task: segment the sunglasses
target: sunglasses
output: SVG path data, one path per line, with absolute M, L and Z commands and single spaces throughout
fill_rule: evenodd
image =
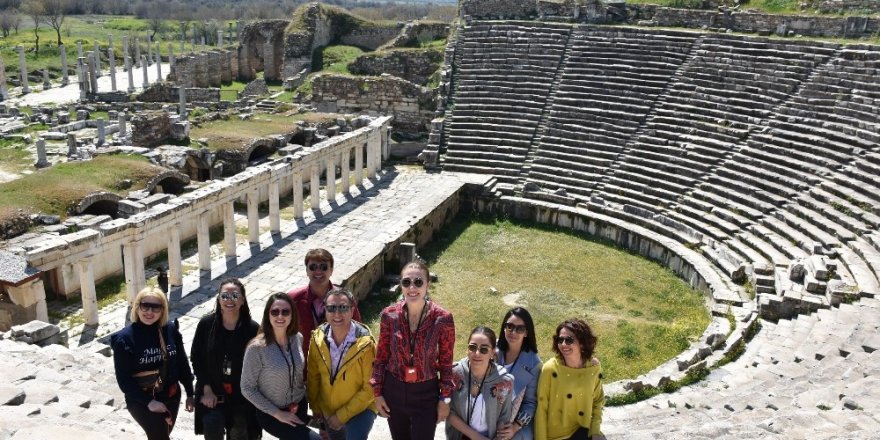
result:
M 527 329 L 526 325 L 516 325 L 512 323 L 505 323 L 503 327 L 505 331 L 510 332 L 514 332 L 518 334 L 522 334 L 526 333 Z
M 352 309 L 352 305 L 343 304 L 341 305 L 326 305 L 324 310 L 328 313 L 346 313 Z
M 291 309 L 287 308 L 282 309 L 280 308 L 270 309 L 270 315 L 273 317 L 277 317 L 280 315 L 284 317 L 287 317 L 291 315 Z
M 488 345 L 478 345 L 474 343 L 470 343 L 468 346 L 468 350 L 473 353 L 476 353 L 478 350 L 480 354 L 488 354 L 491 349 L 492 348 Z
M 237 292 L 223 292 L 219 294 L 219 298 L 224 301 L 236 301 L 241 298 L 241 294 Z
M 571 345 L 575 343 L 576 339 L 570 336 L 566 336 L 562 337 L 558 336 L 555 336 L 554 339 L 555 342 L 558 346 L 558 344 Z
M 157 313 L 161 312 L 164 308 L 163 304 L 157 303 L 150 303 L 142 302 L 138 305 L 140 312 L 148 312 L 152 311 L 153 313 Z
M 400 281 L 400 285 L 404 288 L 409 288 L 410 286 L 414 286 L 417 288 L 421 288 L 425 283 L 423 279 L 421 278 L 409 279 L 411 278 L 402 278 Z
M 329 269 L 329 265 L 326 263 L 311 263 L 307 265 L 307 267 L 309 271 L 326 271 Z

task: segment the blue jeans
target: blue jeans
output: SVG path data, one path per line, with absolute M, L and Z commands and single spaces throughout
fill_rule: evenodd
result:
M 367 440 L 370 431 L 376 418 L 376 413 L 368 409 L 353 417 L 347 422 L 342 430 L 336 431 L 329 428 L 327 430 L 331 440 Z

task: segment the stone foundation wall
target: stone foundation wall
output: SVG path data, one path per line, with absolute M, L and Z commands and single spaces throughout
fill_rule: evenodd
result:
M 288 25 L 289 20 L 262 20 L 247 24 L 240 33 L 240 44 L 245 50 L 240 51 L 241 56 L 239 62 L 247 66 L 245 71 L 264 71 L 265 80 L 281 79 L 281 68 L 285 53 L 285 30 Z M 251 77 L 244 77 L 243 80 L 251 80 Z
M 164 111 L 147 111 L 135 114 L 131 119 L 132 131 L 132 145 L 142 147 L 153 147 L 158 145 L 171 136 L 171 121 L 168 113 Z
M 462 0 L 460 4 L 460 15 L 464 17 L 470 17 L 476 19 L 525 19 L 537 16 L 537 4 L 535 0 Z
M 398 26 L 392 27 L 381 27 L 361 28 L 353 30 L 352 32 L 341 36 L 339 40 L 341 44 L 355 46 L 373 51 L 396 37 L 401 29 Z
M 193 87 L 219 87 L 224 83 L 240 77 L 240 75 L 236 52 L 223 50 L 224 51 L 213 51 L 178 57 L 169 75 L 166 79 L 178 86 Z
M 817 10 L 820 12 L 827 13 L 837 13 L 856 12 L 862 14 L 872 14 L 880 12 L 880 3 L 875 0 L 827 0 L 819 3 Z
M 436 107 L 435 97 L 429 89 L 392 76 L 370 77 L 353 77 L 338 75 L 321 75 L 313 78 L 313 103 L 321 112 L 364 113 L 379 115 L 395 116 L 393 124 L 396 129 L 404 131 L 421 132 L 427 131 L 427 127 L 433 115 L 433 111 Z
M 440 66 L 443 60 L 443 53 L 436 49 L 397 49 L 393 50 L 365 54 L 360 56 L 349 65 L 349 69 L 353 74 L 378 76 L 384 73 L 404 79 L 416 84 L 425 85 L 430 77 Z
M 145 102 L 154 102 L 179 103 L 179 87 L 173 85 L 167 82 L 161 83 L 155 83 L 138 96 L 139 100 Z M 220 101 L 220 88 L 202 88 L 188 87 L 186 90 L 186 99 L 188 103 L 215 103 Z
M 395 38 L 383 45 L 380 49 L 387 49 L 399 47 L 419 47 L 420 41 L 431 41 L 443 38 L 448 38 L 450 28 L 447 23 L 437 22 L 426 22 L 417 21 L 408 23 L 402 28 Z

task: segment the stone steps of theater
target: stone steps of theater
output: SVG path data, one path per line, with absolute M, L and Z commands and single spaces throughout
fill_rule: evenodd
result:
M 869 182 L 859 179 L 857 175 L 851 174 L 851 169 L 833 176 L 831 181 L 826 180 L 820 183 L 821 188 L 831 194 L 849 203 L 857 206 L 866 222 L 873 224 L 877 221 L 874 218 L 880 210 L 880 189 Z
M 558 122 L 595 126 L 600 125 L 608 127 L 613 127 L 618 130 L 626 130 L 633 133 L 639 126 L 644 116 L 612 111 L 600 111 L 597 109 L 581 109 L 581 108 L 558 105 L 554 102 L 548 112 L 548 122 Z
M 766 226 L 758 223 L 747 226 L 747 228 L 751 234 L 761 238 L 764 241 L 772 245 L 778 252 L 782 254 L 790 260 L 803 259 L 807 258 L 810 254 L 788 238 L 784 237 Z
M 793 157 L 789 157 L 764 150 L 766 144 L 750 139 L 746 141 L 746 147 L 733 154 L 732 160 L 744 160 L 748 163 L 759 168 L 764 167 L 766 170 L 765 175 L 778 174 L 781 181 L 785 178 L 796 181 L 800 180 L 801 184 L 794 187 L 816 185 L 820 181 L 834 173 L 835 169 L 821 167 L 813 163 L 805 162 Z
M 870 142 L 840 133 L 827 130 L 816 130 L 811 128 L 820 126 L 820 121 L 816 120 L 806 121 L 802 124 L 797 124 L 776 120 L 770 120 L 770 129 L 767 133 L 779 138 L 790 141 L 800 150 L 804 150 L 816 155 L 824 155 L 836 158 L 837 162 L 847 162 L 855 152 L 856 148 L 874 147 Z
M 673 121 L 677 119 L 679 124 L 689 124 L 713 128 L 713 130 L 706 130 L 710 133 L 717 133 L 717 135 L 726 138 L 731 138 L 740 139 L 744 137 L 752 126 L 751 124 L 734 121 L 727 119 L 728 114 L 717 110 L 701 111 L 704 110 L 698 107 L 665 100 L 665 97 L 661 97 L 662 101 L 652 110 L 653 114 L 648 117 L 649 123 L 657 118 L 660 121 L 670 120 Z M 687 114 L 687 119 L 682 121 L 681 114 Z M 724 121 L 724 125 L 720 125 L 718 121 Z
M 779 247 L 794 247 L 776 234 L 766 236 L 758 231 L 765 231 L 754 227 L 757 225 L 751 225 L 745 230 L 739 232 L 736 236 L 738 240 L 750 248 L 764 257 L 773 267 L 780 266 L 788 267 L 791 263 L 791 254 L 801 254 L 794 251 L 784 251 Z
M 712 215 L 708 212 L 699 211 L 690 206 L 681 204 L 677 204 L 674 208 L 664 211 L 663 214 L 672 219 L 688 226 L 708 237 L 718 241 L 722 241 L 730 236 L 738 229 L 732 224 Z
M 755 124 L 759 118 L 746 114 L 738 113 L 730 111 L 726 106 L 687 97 L 679 96 L 672 94 L 667 94 L 662 96 L 662 101 L 657 104 L 654 110 L 658 112 L 662 109 L 668 109 L 673 112 L 677 112 L 685 118 L 706 120 L 706 118 L 711 118 L 718 122 L 733 129 L 747 130 Z
M 730 212 L 726 219 L 736 224 L 741 227 L 759 218 L 764 215 L 766 211 L 756 209 L 752 206 L 751 202 L 744 197 L 724 190 L 723 186 L 716 185 L 709 182 L 701 182 L 701 184 L 687 194 L 681 201 L 692 206 L 696 203 L 701 202 L 715 207 L 725 209 Z M 694 203 L 688 200 L 694 198 Z
M 797 87 L 801 81 L 790 78 L 779 78 L 777 82 L 775 78 L 752 72 L 740 70 L 724 69 L 704 69 L 703 66 L 696 66 L 688 71 L 686 78 L 690 81 L 700 81 L 721 86 L 748 87 L 759 90 L 770 90 L 783 91 L 790 90 Z
M 495 84 L 485 84 L 479 89 L 475 89 L 467 90 L 466 95 L 460 96 L 456 96 L 457 101 L 464 98 L 468 102 L 474 102 L 478 103 L 487 100 L 523 100 L 529 102 L 542 102 L 547 100 L 546 94 L 533 94 L 523 93 L 523 91 L 516 88 L 500 86 Z
M 523 161 L 528 151 L 527 147 L 513 145 L 500 143 L 496 144 L 487 144 L 460 142 L 457 138 L 453 138 L 449 142 L 447 150 L 447 157 L 472 158 L 495 159 L 509 161 Z M 509 140 L 499 140 L 499 142 L 509 142 Z
M 469 75 L 468 72 L 461 72 L 458 77 L 456 88 L 457 88 L 457 96 L 467 96 L 467 93 L 473 90 L 482 90 L 482 84 L 492 84 L 496 87 L 505 87 L 513 91 L 507 96 L 525 96 L 529 95 L 546 96 L 549 91 L 549 82 L 541 82 L 541 78 L 536 77 L 520 78 L 509 77 L 496 75 L 492 77 L 473 75 Z
M 458 99 L 455 104 L 455 108 L 461 110 L 466 109 L 475 110 L 492 109 L 504 111 L 512 111 L 518 108 L 522 111 L 532 112 L 540 112 L 545 106 L 545 101 L 536 101 L 525 99 L 525 97 L 516 95 L 508 95 L 506 96 L 500 95 L 493 97 L 468 97 L 464 99 Z
M 765 97 L 781 101 L 787 99 L 797 88 L 799 81 L 791 81 L 791 85 L 783 81 L 779 82 L 740 79 L 735 77 L 729 80 L 725 80 L 727 72 L 706 74 L 701 72 L 689 72 L 686 82 L 683 83 L 681 88 L 687 88 L 696 92 L 707 93 L 734 98 L 746 98 L 752 95 L 761 95 Z
M 824 60 L 809 57 L 785 59 L 773 54 L 753 54 L 746 52 L 728 52 L 722 51 L 716 52 L 702 45 L 695 52 L 695 57 L 700 63 L 696 66 L 718 64 L 727 69 L 743 70 L 771 77 L 792 77 L 799 76 L 804 77 L 808 76 L 813 67 Z
M 611 91 L 633 91 L 653 97 L 662 94 L 665 90 L 665 86 L 669 81 L 669 77 L 662 81 L 646 81 L 640 77 L 628 77 L 624 76 L 610 77 L 602 75 L 585 75 L 573 73 L 566 69 L 563 74 L 561 84 L 562 87 L 581 87 L 596 88 L 600 89 L 604 88 Z
M 517 152 L 528 151 L 530 144 L 530 138 L 518 139 L 511 136 L 489 137 L 471 136 L 469 131 L 461 133 L 453 132 L 453 135 L 449 142 L 448 148 L 454 150 L 471 150 L 478 149 L 484 151 L 495 151 L 503 148 L 511 150 L 511 152 Z
M 715 36 L 709 35 L 703 41 L 701 46 L 718 52 L 722 52 L 727 49 L 751 56 L 758 56 L 769 53 L 782 58 L 788 58 L 793 60 L 812 59 L 821 59 L 829 57 L 835 53 L 836 49 L 835 45 L 810 42 L 803 44 L 794 44 L 787 42 L 782 42 L 766 39 L 744 38 L 740 36 Z
M 526 180 L 537 183 L 540 187 L 548 189 L 552 191 L 560 188 L 565 189 L 570 197 L 579 196 L 583 199 L 588 199 L 592 192 L 592 189 L 601 177 L 601 173 L 588 173 L 570 170 L 561 170 L 554 168 L 533 165 Z
M 862 223 L 860 229 L 854 222 L 852 225 L 856 230 L 851 230 L 844 226 L 826 217 L 827 210 L 834 210 L 831 207 L 808 197 L 800 197 L 794 201 L 785 205 L 782 209 L 800 218 L 802 222 L 809 224 L 822 231 L 823 235 L 817 235 L 824 240 L 831 240 L 825 234 L 829 235 L 839 242 L 846 242 L 855 239 L 856 233 L 860 230 L 865 230 Z
M 551 119 L 541 143 L 542 146 L 546 145 L 553 149 L 557 144 L 564 149 L 571 149 L 576 152 L 585 150 L 592 155 L 596 154 L 615 158 L 623 148 L 627 139 L 626 135 L 605 130 L 592 130 L 588 127 L 575 126 L 570 124 L 560 124 Z
M 751 99 L 752 95 L 740 97 L 726 96 L 713 90 L 690 90 L 686 88 L 679 87 L 680 83 L 676 83 L 674 87 L 668 90 L 664 98 L 666 102 L 676 102 L 694 105 L 699 108 L 720 110 L 730 116 L 736 115 L 742 118 L 752 118 L 745 120 L 754 123 L 771 115 L 776 102 L 758 102 Z
M 457 117 L 453 113 L 446 125 L 451 130 L 472 130 L 476 132 L 484 131 L 488 133 L 494 133 L 498 132 L 518 138 L 524 136 L 531 137 L 535 130 L 536 125 L 534 120 L 520 120 L 516 118 L 506 118 L 482 117 L 479 119 L 461 116 Z
M 636 184 L 655 186 L 673 193 L 682 193 L 688 190 L 693 186 L 695 179 L 681 173 L 691 171 L 680 167 L 680 165 L 653 161 L 642 158 L 628 157 L 625 162 L 618 162 L 617 167 L 609 173 L 609 179 L 626 179 Z
M 648 136 L 640 136 L 639 141 L 647 143 L 647 139 L 656 139 L 661 140 L 661 145 L 670 144 L 685 147 L 691 152 L 696 152 L 711 159 L 717 160 L 729 153 L 740 140 L 736 137 L 710 130 L 715 127 L 705 125 L 698 121 L 685 121 L 655 114 L 646 125 L 644 132 L 647 132 Z
M 846 200 L 828 192 L 820 185 L 810 189 L 809 193 L 802 196 L 799 200 L 802 204 L 808 205 L 814 209 L 822 212 L 828 217 L 837 221 L 848 229 L 857 232 L 860 236 L 880 227 L 880 217 L 872 212 L 864 210 L 863 208 Z
M 600 149 L 593 150 L 579 146 L 578 147 L 562 144 L 560 139 L 545 136 L 536 153 L 535 160 L 544 160 L 557 159 L 564 160 L 573 164 L 590 166 L 604 169 L 608 169 L 616 157 L 616 153 L 604 151 Z M 594 144 L 589 147 L 601 146 L 602 145 Z
M 612 176 L 605 175 L 601 183 L 596 188 L 602 193 L 602 197 L 609 201 L 612 201 L 622 205 L 631 204 L 654 211 L 667 207 L 675 197 L 675 193 L 673 193 L 661 188 L 646 186 L 642 184 L 635 184 L 630 181 L 623 179 L 616 179 Z
M 849 274 L 849 278 L 853 280 L 850 284 L 855 283 L 858 287 L 860 295 L 874 298 L 880 296 L 880 282 L 877 277 L 876 267 L 870 264 L 876 260 L 868 261 L 855 251 L 848 247 L 842 247 L 837 250 L 839 254 L 839 260 L 843 263 L 842 268 L 839 264 L 836 272 L 839 276 L 844 273 Z
M 547 120 L 548 134 L 559 133 L 561 138 L 570 133 L 575 139 L 583 136 L 590 140 L 593 136 L 598 136 L 598 139 L 608 138 L 620 140 L 614 145 L 622 147 L 637 128 L 631 124 L 624 126 L 618 125 L 618 121 L 608 122 L 594 120 L 574 119 L 565 118 L 555 114 L 552 111 Z
M 696 153 L 685 151 L 664 145 L 645 143 L 640 137 L 638 141 L 628 144 L 619 164 L 618 167 L 625 169 L 631 164 L 649 169 L 653 169 L 672 172 L 667 176 L 674 179 L 679 179 L 683 182 L 691 182 L 705 172 L 708 166 L 708 158 Z
M 566 64 L 564 68 L 564 74 L 566 78 L 570 76 L 578 78 L 607 78 L 613 83 L 625 79 L 632 82 L 633 85 L 637 85 L 660 89 L 663 89 L 670 79 L 670 72 L 665 72 L 651 73 L 643 71 L 636 71 L 615 66 L 603 66 L 570 64 Z
M 547 174 L 551 174 L 555 172 L 567 174 L 570 177 L 583 176 L 588 179 L 585 183 L 597 180 L 604 174 L 607 168 L 597 161 L 590 163 L 577 160 L 572 160 L 566 157 L 554 156 L 550 156 L 545 154 L 535 158 L 531 164 L 530 172 L 542 171 Z
M 510 83 L 528 83 L 552 75 L 554 70 L 549 67 L 541 65 L 522 64 L 512 65 L 492 60 L 488 60 L 484 63 L 462 62 L 459 72 L 465 74 L 476 77 L 509 82 Z M 547 64 L 556 64 L 555 63 L 545 63 Z
M 768 172 L 764 168 L 740 161 L 735 157 L 716 169 L 713 174 L 707 177 L 707 181 L 720 181 L 725 183 L 732 182 L 743 194 L 755 198 L 764 204 L 762 210 L 767 204 L 778 206 L 797 194 L 799 190 L 807 189 L 796 180 Z
M 631 50 L 645 50 L 666 51 L 684 57 L 690 49 L 695 40 L 692 36 L 681 38 L 670 38 L 666 35 L 659 35 L 655 33 L 620 33 L 600 29 L 584 31 L 576 30 L 571 37 L 575 44 L 588 48 L 594 45 L 603 45 L 613 48 L 618 48 L 624 52 Z
M 625 119 L 632 119 L 641 120 L 651 107 L 650 103 L 640 99 L 634 99 L 618 96 L 613 96 L 590 94 L 571 94 L 557 90 L 553 102 L 553 109 L 560 108 L 565 109 L 578 110 L 582 113 L 605 113 Z
M 514 162 L 473 158 L 462 159 L 455 156 L 448 155 L 444 158 L 443 169 L 447 171 L 456 171 L 496 175 L 503 176 L 518 177 L 520 173 L 521 162 Z
M 786 121 L 798 121 L 805 118 L 819 120 L 823 121 L 822 125 L 813 127 L 814 130 L 826 129 L 852 135 L 859 134 L 855 137 L 869 140 L 877 137 L 877 131 L 872 131 L 879 126 L 874 123 L 837 114 L 833 112 L 816 112 L 815 109 L 806 109 L 790 107 L 783 107 L 778 110 L 775 119 Z
M 518 112 L 513 109 L 509 111 L 502 111 L 491 109 L 474 110 L 470 109 L 456 107 L 452 113 L 454 120 L 458 118 L 475 118 L 495 120 L 501 119 L 502 120 L 516 121 L 523 124 L 527 124 L 535 127 L 540 120 L 541 113 Z
M 580 66 L 589 65 L 600 65 L 625 67 L 637 71 L 645 71 L 651 73 L 665 72 L 670 73 L 674 72 L 683 61 L 683 57 L 668 53 L 652 51 L 650 48 L 638 49 L 631 51 L 621 48 L 596 46 L 584 47 L 573 46 L 567 62 Z
M 562 80 L 556 90 L 556 97 L 574 97 L 583 96 L 588 97 L 592 96 L 599 97 L 603 97 L 607 99 L 618 99 L 638 105 L 649 104 L 653 102 L 656 97 L 657 93 L 646 93 L 634 87 L 616 87 L 609 84 L 604 87 L 599 87 L 589 84 L 584 85 L 568 81 L 563 75 Z
M 772 215 L 773 219 L 767 218 L 762 219 L 762 223 L 784 236 L 786 236 L 786 230 L 777 227 L 775 220 L 783 223 L 790 228 L 788 232 L 792 230 L 796 231 L 800 234 L 790 238 L 799 243 L 803 242 L 808 246 L 806 250 L 811 250 L 812 243 L 817 243 L 828 252 L 841 245 L 840 241 L 836 237 L 810 222 L 810 221 L 799 216 L 797 212 L 793 212 L 787 208 L 775 211 Z

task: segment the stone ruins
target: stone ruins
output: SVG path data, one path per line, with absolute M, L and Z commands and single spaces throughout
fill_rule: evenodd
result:
M 0 437 L 28 438 L 97 433 L 108 438 L 138 438 L 112 379 L 105 336 L 125 324 L 126 301 L 98 309 L 95 283 L 112 275 L 124 275 L 128 299 L 148 282 L 151 258 L 167 255 L 171 305 L 187 339 L 211 304 L 219 279 L 229 275 L 244 278 L 252 308 L 273 292 L 305 282 L 296 269 L 306 248 L 324 246 L 340 257 L 334 275 L 362 299 L 382 277 L 384 262 L 396 260 L 405 242 L 422 246 L 459 211 L 503 215 L 585 232 L 663 264 L 704 295 L 713 321 L 687 350 L 643 376 L 604 385 L 606 395 L 618 397 L 668 391 L 634 404 L 606 408 L 603 429 L 609 438 L 876 438 L 880 422 L 880 298 L 880 104 L 880 47 L 715 32 L 746 27 L 757 33 L 808 34 L 804 29 L 873 32 L 874 21 L 788 17 L 768 19 L 715 12 L 643 7 L 549 2 L 467 0 L 455 25 L 340 29 L 319 5 L 305 5 L 291 23 L 275 19 L 242 25 L 237 47 L 176 54 L 172 66 L 158 64 L 169 81 L 152 84 L 147 69 L 152 53 L 133 58 L 123 39 L 124 74 L 140 99 L 98 80 L 100 52 L 77 57 L 77 113 L 42 107 L 33 114 L 53 127 L 35 143 L 37 167 L 51 167 L 60 154 L 84 160 L 108 147 L 143 153 L 159 164 L 183 164 L 154 177 L 145 189 L 125 197 L 96 192 L 73 209 L 86 214 L 91 206 L 109 206 L 117 215 L 90 215 L 8 240 L 0 256 L 0 323 L 5 323 L 0 360 Z M 314 78 L 311 105 L 321 111 L 367 114 L 318 126 L 303 125 L 247 144 L 216 165 L 219 153 L 168 145 L 169 140 L 184 139 L 198 118 L 225 112 L 246 121 L 263 105 L 247 93 L 235 102 L 220 101 L 218 87 L 230 78 L 280 81 L 294 88 L 310 70 L 311 52 L 333 41 L 356 41 L 369 48 L 401 44 L 422 32 L 448 37 L 436 92 L 425 86 L 424 57 L 374 53 L 354 63 L 367 72 L 389 69 L 394 75 L 344 78 L 320 75 Z M 387 166 L 394 130 L 406 131 L 431 128 L 421 156 L 428 173 Z M 54 325 L 31 322 L 50 320 L 46 292 L 81 300 L 70 307 L 82 315 L 82 323 Z M 700 14 L 682 30 L 591 24 L 600 21 L 636 20 L 653 27 Z M 61 86 L 35 92 L 23 76 L 11 97 L 61 92 Z M 6 105 L 4 127 L 27 124 L 14 105 Z M 183 417 L 175 435 L 191 438 L 191 418 Z M 290 195 L 293 216 L 281 216 L 280 200 Z M 133 82 L 132 70 L 147 76 L 148 87 Z M 88 118 L 97 109 L 107 111 L 109 121 Z M 3 225 L 21 234 L 29 224 Z M 246 242 L 236 241 L 236 229 L 246 230 Z M 379 422 L 374 438 L 389 438 Z

